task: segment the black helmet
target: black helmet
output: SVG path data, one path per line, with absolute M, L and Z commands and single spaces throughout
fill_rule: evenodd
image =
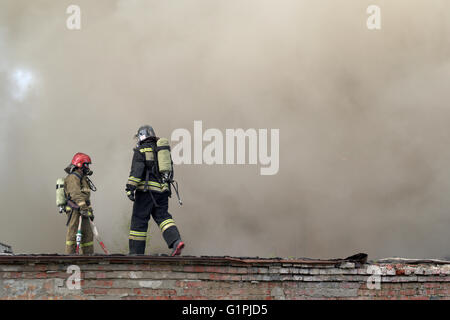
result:
M 137 133 L 135 137 L 137 138 L 139 142 L 141 142 L 147 139 L 152 137 L 156 137 L 155 133 L 152 127 L 148 125 L 144 125 L 139 128 Z

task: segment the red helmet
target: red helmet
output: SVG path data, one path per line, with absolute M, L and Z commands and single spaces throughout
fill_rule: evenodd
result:
M 77 167 L 82 167 L 84 163 L 92 164 L 91 163 L 91 158 L 87 155 L 83 153 L 76 153 L 73 158 L 71 162 L 71 164 Z

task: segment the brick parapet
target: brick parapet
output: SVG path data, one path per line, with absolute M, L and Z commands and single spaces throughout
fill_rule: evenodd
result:
M 46 261 L 41 264 L 38 260 L 9 263 L 3 261 L 0 265 L 0 299 L 198 299 L 250 299 L 259 300 L 282 299 L 450 299 L 450 264 L 359 263 L 347 262 L 332 264 L 320 264 L 270 263 L 254 261 L 247 264 L 230 262 L 225 264 L 212 261 L 209 265 L 207 259 L 197 263 L 178 261 L 107 262 L 81 261 Z M 67 289 L 67 283 L 74 274 L 66 272 L 70 264 L 80 267 L 80 289 Z

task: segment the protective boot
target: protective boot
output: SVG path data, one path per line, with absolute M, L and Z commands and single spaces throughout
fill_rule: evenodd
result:
M 173 250 L 171 256 L 176 256 L 181 254 L 181 252 L 185 245 L 184 242 L 181 241 L 181 239 L 179 240 L 177 240 L 173 246 Z
M 163 237 L 167 244 L 168 248 L 174 248 L 174 244 L 178 241 L 182 239 L 181 238 L 178 228 L 172 223 L 171 224 L 173 225 L 166 229 L 162 232 Z M 170 219 L 170 220 L 174 221 L 171 219 Z
M 65 250 L 65 254 L 71 255 L 76 254 L 76 244 L 66 244 Z
M 143 241 L 133 240 L 129 239 L 129 255 L 141 254 L 145 254 L 146 242 L 147 241 Z

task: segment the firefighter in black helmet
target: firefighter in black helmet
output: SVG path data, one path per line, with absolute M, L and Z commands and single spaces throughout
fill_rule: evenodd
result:
M 151 126 L 146 125 L 139 128 L 136 137 L 138 141 L 137 146 L 134 150 L 130 174 L 126 186 L 127 197 L 134 202 L 129 237 L 129 254 L 145 254 L 148 224 L 151 215 L 158 225 L 169 248 L 172 249 L 172 256 L 179 255 L 184 247 L 184 242 L 182 242 L 178 229 L 171 215 L 168 211 L 168 199 L 170 195 L 170 188 L 167 173 L 161 173 L 158 166 L 158 151 L 164 147 L 158 147 L 157 141 L 159 140 Z

